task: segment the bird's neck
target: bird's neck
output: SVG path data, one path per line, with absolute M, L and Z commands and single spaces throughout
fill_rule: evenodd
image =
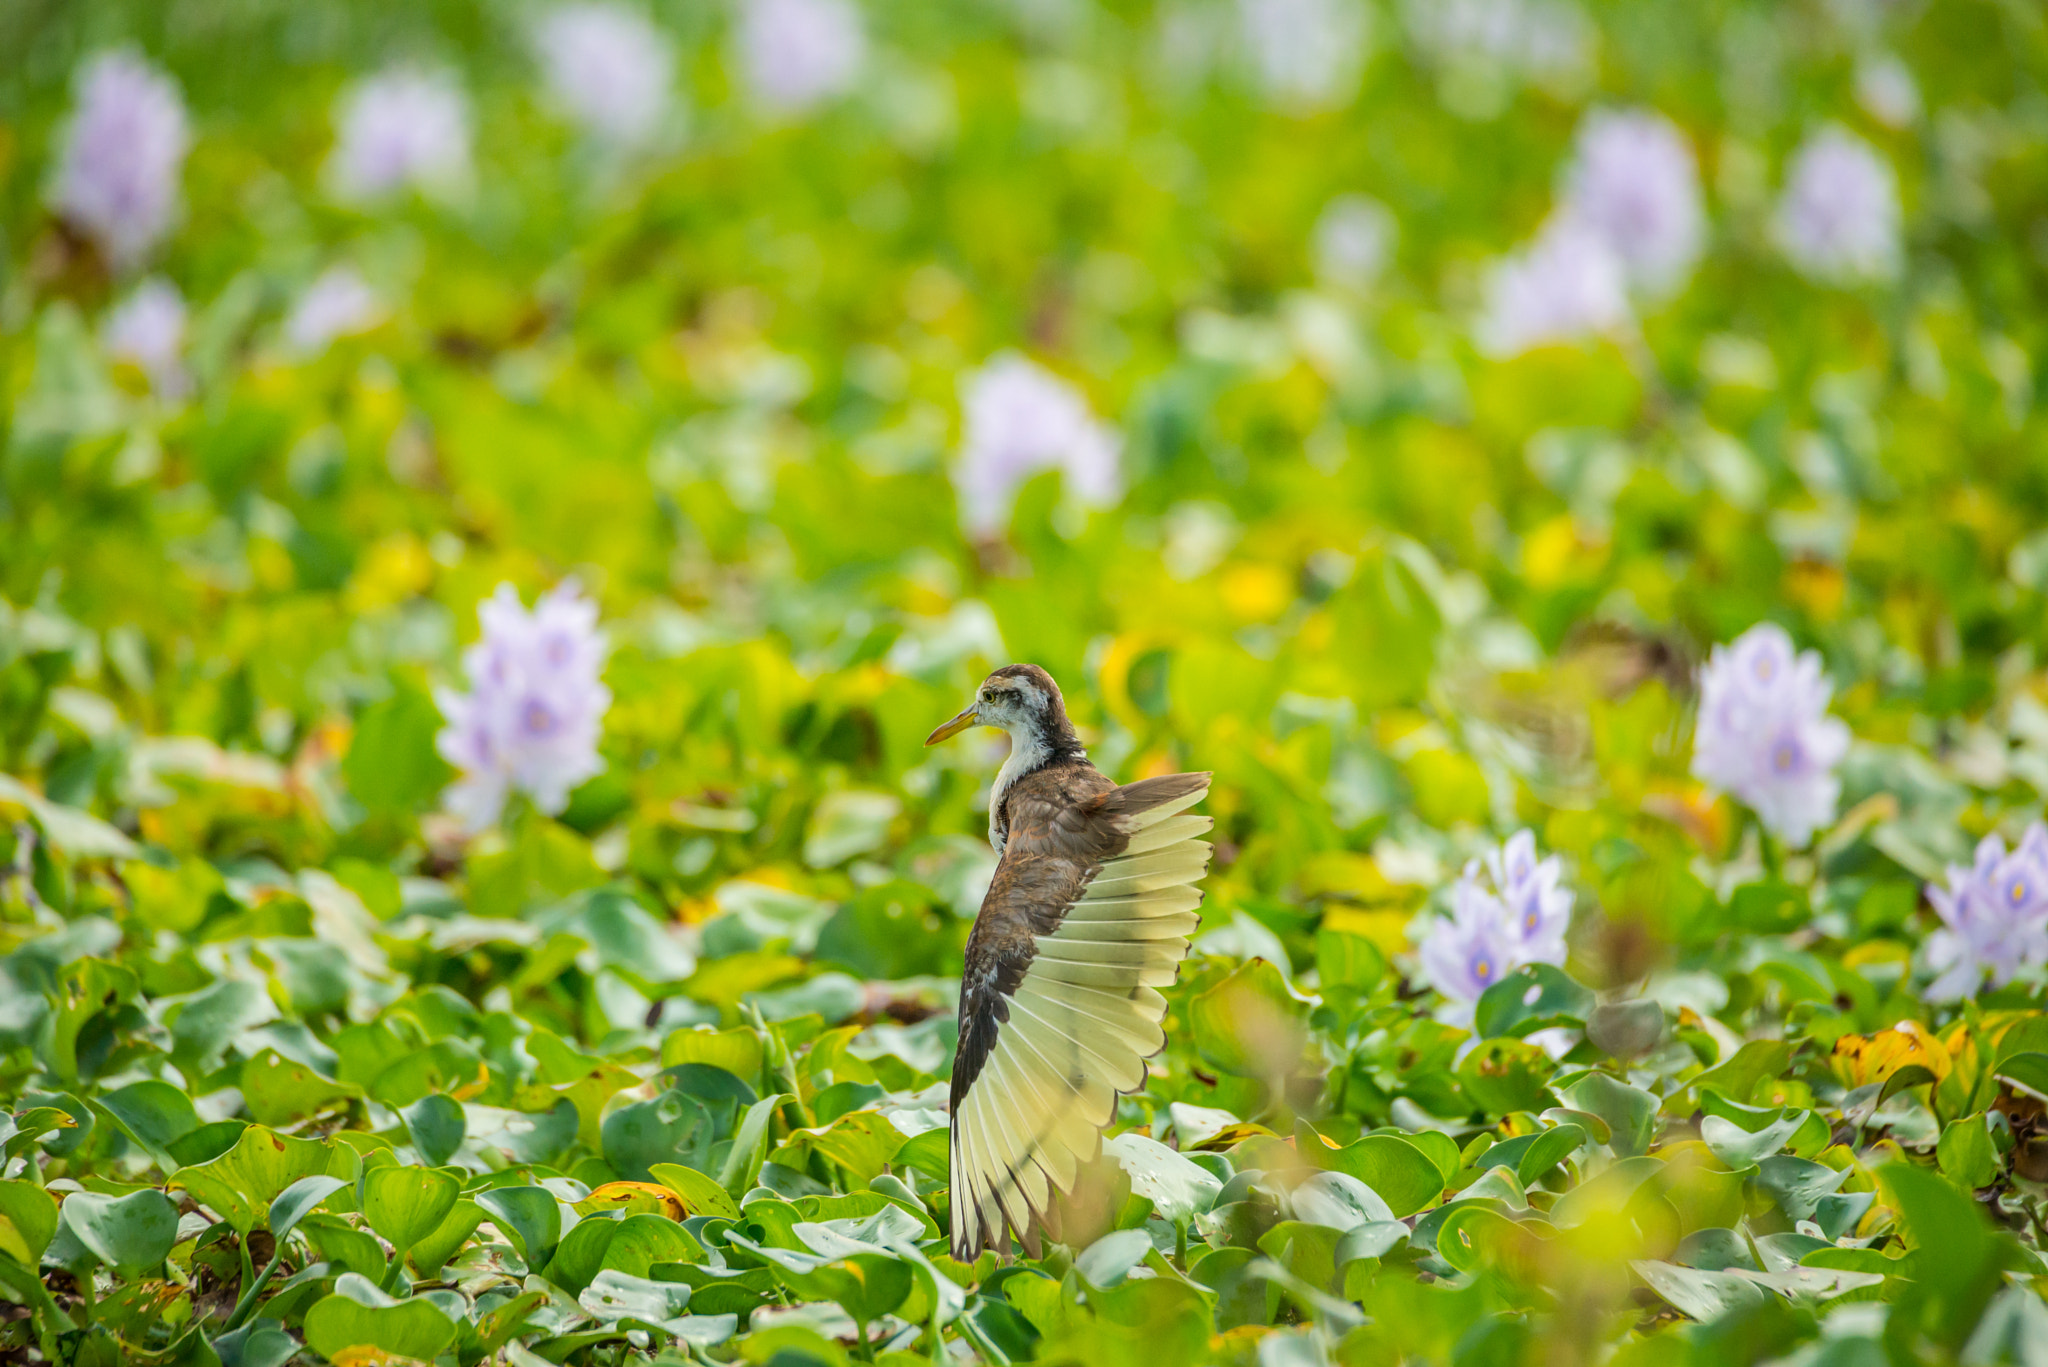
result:
M 1086 751 L 1074 729 L 1062 712 L 1049 717 L 1030 719 L 1016 726 L 1005 728 L 1011 739 L 1011 749 L 994 782 L 990 795 L 991 843 L 1001 852 L 1006 826 L 1003 817 L 1003 801 L 1009 787 L 1016 781 L 1053 763 L 1071 760 L 1086 761 Z

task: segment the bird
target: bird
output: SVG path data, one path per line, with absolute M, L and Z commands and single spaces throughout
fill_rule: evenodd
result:
M 1207 795 L 1211 773 L 1179 773 L 1118 785 L 1091 764 L 1052 677 L 1036 664 L 1011 664 L 988 674 L 968 707 L 930 733 L 931 746 L 978 725 L 1003 729 L 1011 738 L 1010 752 L 991 786 L 988 839 L 1000 859 L 965 946 L 956 1052 L 950 1086 L 951 1255 L 968 1264 L 990 1247 L 1007 1256 L 1013 1234 L 1029 1256 L 1041 1256 L 1040 1233 L 1060 1238 L 1059 1198 L 1096 1154 L 1120 1095 L 1141 1087 L 1148 1059 L 1164 1047 L 1165 986 L 1172 984 L 1198 922 L 1199 882 L 1209 866 L 1211 817 L 1186 811 Z

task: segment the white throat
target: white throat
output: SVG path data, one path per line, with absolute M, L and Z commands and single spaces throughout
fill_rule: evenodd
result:
M 1002 803 L 1007 790 L 1018 778 L 1044 765 L 1051 756 L 1051 751 L 1040 736 L 1036 727 L 1027 721 L 1005 729 L 1011 740 L 1011 748 L 993 783 L 990 798 L 989 841 L 999 858 L 1005 847 L 1007 826 L 1002 817 Z

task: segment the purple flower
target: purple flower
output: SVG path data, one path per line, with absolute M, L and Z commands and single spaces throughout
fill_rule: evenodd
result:
M 1948 889 L 1927 884 L 1926 893 L 1944 925 L 1926 940 L 1926 959 L 1939 975 L 1926 991 L 1930 1001 L 1952 1001 L 1975 993 L 1988 975 L 1993 987 L 2005 985 L 2021 968 L 2048 962 L 2048 827 L 2037 821 L 2028 828 L 2019 846 L 2009 853 L 1995 834 L 1979 842 L 1972 867 L 1952 865 L 1947 869 Z
M 1332 200 L 1321 213 L 1314 228 L 1313 248 L 1317 275 L 1332 284 L 1349 289 L 1363 289 L 1374 283 L 1383 272 L 1397 235 L 1397 226 L 1392 214 L 1377 201 L 1363 195 L 1347 194 Z
M 743 0 L 737 33 L 738 59 L 755 98 L 775 111 L 797 113 L 852 88 L 866 63 L 867 43 L 860 11 L 851 0 Z
M 1496 356 L 1512 356 L 1546 343 L 1575 340 L 1623 329 L 1630 321 L 1623 262 L 1603 236 L 1568 216 L 1553 216 L 1526 251 L 1496 263 L 1486 282 L 1484 311 L 1476 333 L 1481 348 Z
M 186 304 L 176 286 L 159 276 L 151 276 L 138 285 L 104 320 L 101 333 L 103 347 L 112 359 L 133 364 L 147 376 L 159 397 L 176 400 L 190 391 L 191 379 L 181 360 L 188 320 Z
M 1557 857 L 1539 858 L 1532 833 L 1523 829 L 1498 848 L 1467 864 L 1452 891 L 1452 917 L 1426 917 L 1419 953 L 1429 983 L 1452 1004 L 1451 1019 L 1469 1024 L 1475 1004 L 1484 991 L 1518 968 L 1533 963 L 1563 964 L 1566 954 L 1566 938 L 1574 895 L 1562 885 L 1562 867 Z
M 76 105 L 66 128 L 48 198 L 55 211 L 97 241 L 112 266 L 126 268 L 141 260 L 168 229 L 177 210 L 179 176 L 190 142 L 187 114 L 177 86 L 168 75 L 133 52 L 117 51 L 95 55 L 78 72 Z
M 1750 806 L 1767 829 L 1797 847 L 1806 845 L 1816 829 L 1833 821 L 1841 785 L 1832 771 L 1847 753 L 1851 732 L 1840 720 L 1826 715 L 1832 689 L 1816 652 L 1796 653 L 1789 635 L 1772 623 L 1753 627 L 1729 646 L 1716 646 L 1700 675 L 1700 695 L 1692 774 Z
M 1894 170 L 1865 141 L 1832 124 L 1809 137 L 1792 160 L 1774 222 L 1775 238 L 1795 268 L 1810 278 L 1829 284 L 1893 278 L 1902 265 L 1902 216 Z
M 327 170 L 337 194 L 350 201 L 372 201 L 410 188 L 437 195 L 465 185 L 470 175 L 470 135 L 467 99 L 451 75 L 396 67 L 360 81 L 345 95 L 337 115 L 337 142 Z
M 1524 961 L 1518 957 L 1522 947 L 1510 924 L 1505 906 L 1471 877 L 1461 878 L 1452 890 L 1453 914 L 1449 917 L 1431 917 L 1418 951 L 1428 983 L 1455 1006 L 1454 1014 L 1468 1022 L 1480 996 Z
M 536 26 L 536 46 L 551 95 L 586 131 L 604 142 L 629 147 L 646 142 L 658 129 L 671 106 L 675 53 L 669 38 L 636 9 L 606 0 L 575 0 L 549 11 Z
M 1680 285 L 1695 263 L 1703 245 L 1705 221 L 1695 159 L 1683 134 L 1668 118 L 1651 111 L 1604 111 L 1591 114 L 1579 126 L 1574 157 L 1564 176 L 1564 212 L 1603 238 L 1620 259 L 1631 284 L 1655 296 Z
M 964 445 L 953 472 L 966 527 L 978 536 L 998 533 L 1006 522 L 1017 488 L 1033 475 L 1048 469 L 1062 470 L 1069 492 L 1088 506 L 1110 506 L 1121 496 L 1120 441 L 1114 430 L 1096 420 L 1080 390 L 1022 356 L 1013 353 L 996 356 L 963 385 Z
M 448 724 L 437 736 L 437 750 L 462 773 L 444 796 L 444 804 L 474 831 L 493 825 L 512 791 L 526 792 L 542 812 L 562 811 L 573 788 L 604 770 L 597 747 L 611 695 L 600 681 L 606 647 L 594 604 L 583 598 L 573 583 L 565 583 L 541 598 L 529 612 L 508 583 L 478 607 L 483 638 L 463 655 L 469 693 L 437 688 L 435 697 Z
M 354 268 L 339 264 L 326 270 L 302 295 L 285 321 L 284 336 L 289 349 L 302 356 L 315 356 L 325 351 L 335 339 L 369 330 L 381 317 L 381 307 L 374 292 Z
M 1568 930 L 1575 895 L 1562 885 L 1562 865 L 1557 857 L 1538 858 L 1533 834 L 1525 829 L 1514 834 L 1499 850 L 1486 853 L 1484 863 L 1511 930 L 1520 946 L 1519 962 L 1563 963 L 1566 956 L 1565 936 Z M 1468 865 L 1464 876 L 1469 880 L 1476 876 L 1476 866 Z
M 1264 91 L 1277 102 L 1310 111 L 1345 104 L 1355 92 L 1363 64 L 1368 28 L 1368 12 L 1355 0 L 1238 0 L 1240 28 L 1252 69 Z

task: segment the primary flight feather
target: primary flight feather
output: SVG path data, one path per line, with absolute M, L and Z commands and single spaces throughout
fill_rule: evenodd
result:
M 1058 1238 L 1056 1200 L 1097 1152 L 1102 1128 L 1113 1119 L 1117 1096 L 1143 1084 L 1146 1059 L 1163 1048 L 1165 1001 L 1157 989 L 1172 983 L 1197 923 L 1211 818 L 1186 812 L 1208 792 L 1208 773 L 1176 774 L 1118 786 L 1089 763 L 1050 675 L 1034 665 L 1010 665 L 987 676 L 971 705 L 932 733 L 930 745 L 978 724 L 1006 730 L 1013 744 L 991 792 L 989 839 L 1001 859 L 966 945 L 959 1013 L 960 1031 L 951 1085 L 952 1254 L 968 1262 L 989 1246 L 1007 1252 L 1012 1234 L 1036 1257 L 1041 1227 Z

